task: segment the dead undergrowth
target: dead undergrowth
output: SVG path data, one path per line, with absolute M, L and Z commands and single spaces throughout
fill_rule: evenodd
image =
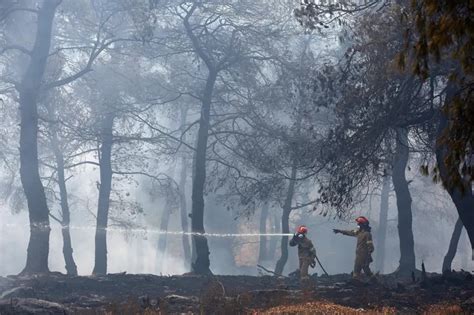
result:
M 248 276 L 197 276 L 193 275 L 166 277 L 151 275 L 137 275 L 115 274 L 97 277 L 69 277 L 59 274 L 45 275 L 34 277 L 16 277 L 0 278 L 0 314 L 34 314 L 40 312 L 47 314 L 248 314 L 463 314 L 474 314 L 474 283 L 472 275 L 466 271 L 443 276 L 433 274 L 421 279 L 401 279 L 392 275 L 379 277 L 368 281 L 352 281 L 349 275 L 341 275 L 314 277 L 302 287 L 297 278 L 280 278 L 269 276 L 254 277 Z

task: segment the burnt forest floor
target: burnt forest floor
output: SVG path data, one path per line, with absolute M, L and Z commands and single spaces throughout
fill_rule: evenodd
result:
M 197 276 L 193 275 L 171 276 L 120 274 L 111 274 L 104 276 L 86 276 L 70 277 L 57 273 L 35 276 L 18 276 L 0 277 L 0 314 L 161 314 L 199 313 L 204 314 L 356 314 L 360 313 L 377 314 L 474 314 L 474 285 L 473 274 L 466 272 L 455 272 L 444 276 L 432 274 L 415 278 L 402 279 L 392 275 L 381 275 L 366 281 L 352 281 L 350 275 L 313 276 L 308 283 L 301 285 L 297 277 L 253 276 Z

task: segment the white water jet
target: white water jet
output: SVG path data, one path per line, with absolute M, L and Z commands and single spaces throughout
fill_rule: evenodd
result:
M 236 233 L 203 233 L 195 232 L 173 231 L 166 231 L 158 229 L 131 228 L 128 229 L 124 228 L 108 227 L 104 229 L 108 232 L 123 233 L 133 233 L 140 234 L 138 233 L 149 234 L 147 233 L 153 234 L 182 235 L 214 237 L 257 237 L 264 236 L 271 237 L 292 236 L 292 233 L 244 233 L 240 234 Z M 70 225 L 69 228 L 71 230 L 78 230 L 95 231 L 97 227 L 91 226 L 82 226 Z M 28 225 L 12 224 L 5 223 L 0 225 L 7 228 L 20 228 L 27 229 L 31 226 Z M 52 224 L 49 228 L 54 229 L 59 228 Z

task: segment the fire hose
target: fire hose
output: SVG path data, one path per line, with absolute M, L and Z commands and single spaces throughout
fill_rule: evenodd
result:
M 329 277 L 329 275 L 321 263 L 318 257 L 317 256 L 316 254 L 315 257 L 315 258 L 321 268 L 327 277 L 328 275 Z

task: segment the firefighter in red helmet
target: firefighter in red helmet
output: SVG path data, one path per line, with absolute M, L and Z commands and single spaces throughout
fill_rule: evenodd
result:
M 308 272 L 309 266 L 314 267 L 315 265 L 316 251 L 311 240 L 308 239 L 306 235 L 309 229 L 303 225 L 298 227 L 296 233 L 294 233 L 293 237 L 290 241 L 289 246 L 298 246 L 299 267 L 300 275 L 301 280 L 305 280 L 309 279 Z
M 358 225 L 358 229 L 354 230 L 345 230 L 333 229 L 334 233 L 340 233 L 344 235 L 356 237 L 357 238 L 356 257 L 354 267 L 353 277 L 359 279 L 362 269 L 367 276 L 373 276 L 369 266 L 372 261 L 372 254 L 374 250 L 374 246 L 372 238 L 371 229 L 369 221 L 365 216 L 360 216 L 355 220 Z

